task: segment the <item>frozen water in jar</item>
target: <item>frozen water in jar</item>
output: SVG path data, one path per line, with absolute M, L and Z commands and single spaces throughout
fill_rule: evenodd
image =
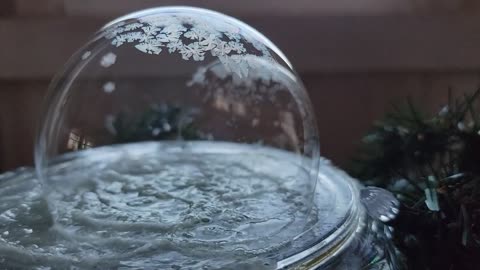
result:
M 264 36 L 244 23 L 222 14 L 198 8 L 170 7 L 146 10 L 122 17 L 106 25 L 74 56 L 52 82 L 36 144 L 36 169 L 45 189 L 56 228 L 76 240 L 98 249 L 112 249 L 125 253 L 142 248 L 147 252 L 154 247 L 192 246 L 191 254 L 176 254 L 171 250 L 169 259 L 186 261 L 185 256 L 205 256 L 222 252 L 253 254 L 275 249 L 287 243 L 305 231 L 311 211 L 319 164 L 319 146 L 314 113 L 303 85 L 285 56 Z M 151 247 L 143 246 L 148 241 Z

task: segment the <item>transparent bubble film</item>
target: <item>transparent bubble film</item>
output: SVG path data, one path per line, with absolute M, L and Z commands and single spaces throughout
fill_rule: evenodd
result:
M 35 153 L 36 170 L 46 195 L 54 227 L 77 240 L 79 245 L 88 245 L 100 251 L 106 242 L 117 243 L 118 252 L 127 254 L 136 249 L 150 249 L 143 244 L 150 239 L 153 250 L 164 249 L 172 263 L 177 260 L 189 263 L 184 255 L 175 254 L 175 247 L 184 251 L 190 246 L 195 258 L 217 254 L 268 254 L 288 244 L 311 227 L 313 202 L 319 171 L 319 143 L 314 113 L 304 86 L 286 58 L 269 40 L 248 25 L 230 17 L 203 9 L 183 7 L 168 7 L 145 10 L 122 17 L 106 25 L 79 51 L 73 56 L 51 84 L 37 139 Z

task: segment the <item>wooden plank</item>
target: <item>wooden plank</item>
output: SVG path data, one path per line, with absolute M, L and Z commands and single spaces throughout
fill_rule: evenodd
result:
M 321 1 L 313 0 L 299 0 L 295 1 L 285 0 L 276 0 L 274 4 L 270 1 L 247 0 L 239 1 L 209 0 L 138 0 L 134 1 L 118 0 L 105 0 L 101 1 L 93 0 L 85 0 L 81 1 L 71 0 L 65 0 L 65 6 L 68 15 L 113 15 L 117 16 L 122 14 L 141 9 L 155 7 L 172 5 L 181 6 L 193 6 L 206 8 L 230 14 L 234 16 L 255 15 L 271 15 L 316 14 L 316 15 L 334 13 L 373 13 L 384 12 L 394 10 L 403 10 L 408 9 L 408 5 L 405 5 L 405 1 L 391 0 L 325 0 Z
M 265 31 L 293 60 L 300 64 L 300 69 L 313 70 L 325 72 L 391 71 L 426 70 L 449 70 L 480 69 L 480 63 L 480 20 L 475 17 L 418 17 L 384 16 L 356 17 L 336 17 L 304 18 L 287 21 L 283 20 L 275 29 L 273 25 L 265 25 L 258 24 L 258 29 Z
M 138 0 L 134 1 L 126 0 L 84 0 L 80 1 L 76 0 L 64 0 L 67 14 L 72 15 L 76 15 L 117 16 L 140 9 L 170 5 L 181 5 L 201 7 L 215 10 L 235 16 L 270 15 L 367 15 L 404 14 L 431 14 L 478 13 L 480 5 L 477 0 L 416 0 L 412 1 L 398 0 L 300 0 L 293 1 L 289 0 L 264 1 L 252 0 L 233 1 L 217 0 Z
M 31 166 L 33 163 L 33 154 L 34 136 L 42 103 L 43 96 L 47 87 L 48 82 L 44 81 L 24 82 L 8 82 L 0 81 L 0 162 L 0 171 L 13 169 L 19 166 Z
M 414 73 L 379 73 L 357 74 L 300 74 L 308 90 L 316 112 L 320 132 L 321 154 L 333 160 L 340 165 L 347 165 L 355 152 L 362 137 L 370 128 L 374 121 L 382 118 L 385 112 L 391 110 L 391 101 L 403 101 L 408 95 L 426 111 L 437 112 L 447 103 L 447 88 L 453 88 L 455 96 L 460 96 L 469 91 L 475 90 L 480 83 L 480 74 L 475 72 L 455 73 Z M 47 81 L 17 82 L 0 80 L 0 171 L 32 164 L 32 160 L 34 133 L 38 120 L 42 96 L 47 88 Z
M 391 16 L 371 16 L 295 17 L 283 16 L 263 17 L 245 17 L 243 20 L 256 27 L 280 47 L 300 72 L 357 72 L 430 70 L 436 71 L 461 70 L 480 70 L 480 17 L 413 17 Z M 19 78 L 42 78 L 49 77 L 65 63 L 66 59 L 78 48 L 104 23 L 105 19 L 79 18 L 62 19 L 51 19 L 21 20 L 0 20 L 0 78 L 14 79 Z M 175 65 L 171 65 L 171 71 L 175 73 Z
M 14 0 L 1 0 L 0 3 L 0 17 L 9 17 L 14 15 L 15 11 L 15 5 Z
M 51 15 L 62 15 L 64 10 L 64 4 L 63 0 L 33 0 L 35 1 L 29 0 L 14 0 L 16 8 L 16 15 L 22 16 L 26 16 Z
M 76 19 L 72 20 L 56 19 L 32 19 L 28 20 L 22 19 L 14 19 L 0 21 L 0 78 L 8 79 L 39 78 L 49 78 L 59 69 L 63 66 L 68 57 L 79 47 L 86 42 L 88 38 L 96 29 L 102 25 L 103 20 L 99 21 L 83 20 Z

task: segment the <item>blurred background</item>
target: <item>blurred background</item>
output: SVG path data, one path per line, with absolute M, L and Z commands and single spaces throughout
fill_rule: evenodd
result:
M 391 102 L 400 102 L 410 95 L 421 108 L 436 113 L 447 102 L 447 91 L 450 87 L 456 93 L 472 92 L 480 87 L 480 0 L 282 0 L 270 1 L 248 0 L 236 1 L 214 0 L 207 1 L 123 0 L 0 0 L 0 172 L 21 166 L 32 165 L 34 136 L 43 97 L 54 73 L 59 70 L 73 52 L 85 43 L 96 30 L 112 18 L 143 8 L 166 5 L 188 5 L 209 8 L 238 18 L 258 29 L 279 46 L 291 61 L 305 83 L 315 107 L 320 130 L 322 155 L 344 167 L 352 158 L 363 136 L 375 121 L 391 110 Z

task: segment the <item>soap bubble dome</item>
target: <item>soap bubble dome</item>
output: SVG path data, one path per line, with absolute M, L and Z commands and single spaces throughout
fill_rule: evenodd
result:
M 45 191 L 56 228 L 77 241 L 85 243 L 97 250 L 115 250 L 116 254 L 141 251 L 146 253 L 156 249 L 171 250 L 169 260 L 176 261 L 207 254 L 256 254 L 277 248 L 290 242 L 304 232 L 314 218 L 311 214 L 319 164 L 319 145 L 314 113 L 304 86 L 287 59 L 267 38 L 246 24 L 222 14 L 198 8 L 180 7 L 161 7 L 130 14 L 106 25 L 82 48 L 73 56 L 51 84 L 36 143 L 35 155 L 36 169 Z

